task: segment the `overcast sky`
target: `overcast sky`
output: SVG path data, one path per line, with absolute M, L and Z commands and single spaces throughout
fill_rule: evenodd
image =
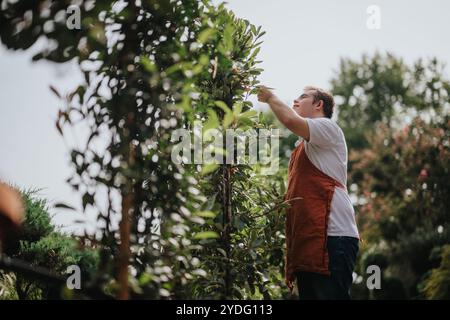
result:
M 312 84 L 327 88 L 341 57 L 359 58 L 364 53 L 384 52 L 389 51 L 401 57 L 409 63 L 419 58 L 436 57 L 448 64 L 450 56 L 450 1 L 443 0 L 415 1 L 397 0 L 383 1 L 345 0 L 341 1 L 257 0 L 230 0 L 227 5 L 240 17 L 250 20 L 253 24 L 262 26 L 266 33 L 259 57 L 265 70 L 261 77 L 261 82 L 277 89 L 276 93 L 284 100 L 289 102 L 296 97 L 304 86 Z M 74 64 L 57 65 L 43 61 L 36 63 L 31 62 L 31 52 L 9 52 L 0 44 L 0 178 L 23 188 L 39 188 L 41 195 L 48 198 L 52 203 L 64 201 L 76 206 L 80 205 L 79 197 L 70 188 L 65 181 L 71 172 L 68 155 L 68 145 L 72 141 L 65 141 L 58 135 L 54 124 L 57 112 L 61 106 L 58 100 L 49 90 L 50 83 L 64 93 L 82 80 Z M 54 223 L 67 226 L 63 230 L 74 230 L 72 221 L 84 216 L 68 212 L 55 212 Z M 380 10 L 380 29 L 368 29 L 367 24 L 368 15 L 367 8 L 371 5 L 377 5 Z

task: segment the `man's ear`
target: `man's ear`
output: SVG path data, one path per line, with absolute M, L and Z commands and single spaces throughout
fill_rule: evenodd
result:
M 324 104 L 323 100 L 319 100 L 317 106 L 315 106 L 316 109 L 320 109 L 320 107 L 323 111 L 323 102 Z

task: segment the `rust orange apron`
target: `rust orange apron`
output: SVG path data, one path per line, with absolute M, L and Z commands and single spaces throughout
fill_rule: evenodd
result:
M 294 273 L 300 271 L 312 272 L 329 275 L 327 244 L 327 229 L 331 203 L 335 187 L 345 188 L 341 183 L 321 171 L 310 162 L 305 151 L 304 142 L 301 142 L 293 151 L 290 159 L 288 171 L 288 186 L 285 198 L 288 202 L 288 207 L 286 211 L 286 279 L 291 281 L 295 279 Z

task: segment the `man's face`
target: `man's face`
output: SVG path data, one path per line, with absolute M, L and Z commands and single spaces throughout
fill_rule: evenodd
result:
M 304 91 L 304 93 L 294 100 L 293 105 L 293 109 L 296 113 L 302 117 L 308 118 L 312 118 L 314 115 L 315 108 L 317 107 L 319 102 L 314 102 L 314 91 L 312 90 L 307 90 L 309 91 Z

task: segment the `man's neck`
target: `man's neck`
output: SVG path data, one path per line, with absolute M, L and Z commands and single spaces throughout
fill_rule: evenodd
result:
M 314 114 L 313 115 L 311 118 L 325 118 L 325 114 L 324 116 L 323 112 L 318 113 Z

